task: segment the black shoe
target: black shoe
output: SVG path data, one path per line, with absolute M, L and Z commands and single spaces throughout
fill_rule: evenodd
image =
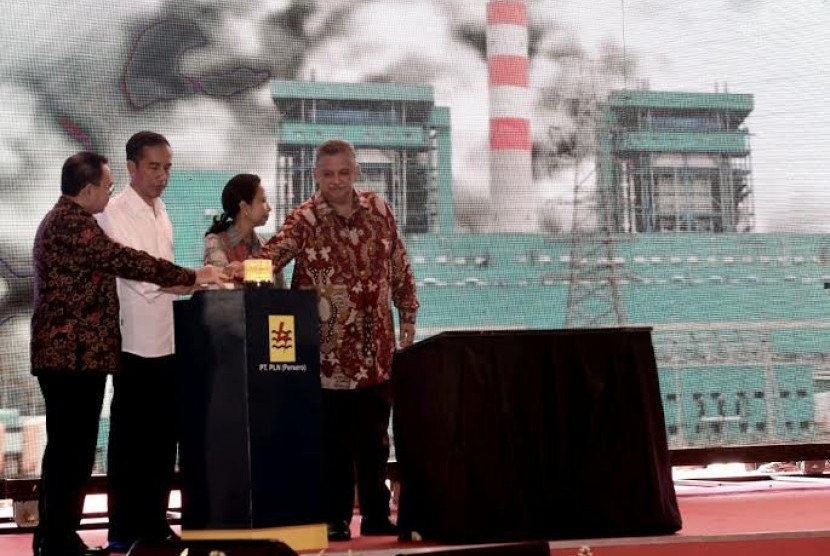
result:
M 61 544 L 55 543 L 51 543 L 41 539 L 36 540 L 33 544 L 33 551 L 36 556 L 105 556 L 110 553 L 108 547 L 91 547 L 86 545 L 77 534 L 75 538 Z
M 109 541 L 106 547 L 107 553 L 115 553 L 124 554 L 128 553 L 136 541 L 132 540 L 125 540 L 115 539 Z
M 339 522 L 328 523 L 327 528 L 328 541 L 347 541 L 351 539 L 351 533 L 349 525 L 346 521 L 337 521 Z
M 388 517 L 374 518 L 363 517 L 361 520 L 360 532 L 362 536 L 397 536 L 399 532 L 397 526 L 390 521 Z
M 81 556 L 105 556 L 111 553 L 108 546 L 94 546 L 92 547 L 84 545 L 84 548 L 81 549 Z

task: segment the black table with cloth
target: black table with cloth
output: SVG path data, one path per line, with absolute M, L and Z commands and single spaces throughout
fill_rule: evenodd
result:
M 393 371 L 393 428 L 400 485 L 399 524 L 404 532 L 415 531 L 425 539 L 447 542 L 492 542 L 542 538 L 552 539 L 671 534 L 680 529 L 681 521 L 671 474 L 657 372 L 649 327 L 582 330 L 445 332 L 396 353 Z

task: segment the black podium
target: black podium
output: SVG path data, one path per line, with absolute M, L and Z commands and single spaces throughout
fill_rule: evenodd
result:
M 400 484 L 399 525 L 405 531 L 417 531 L 424 539 L 448 542 L 482 542 L 668 534 L 679 530 L 681 523 L 670 468 L 656 365 L 648 328 L 501 332 L 446 332 L 396 353 L 393 371 L 393 427 Z
M 205 291 L 174 303 L 176 347 L 181 391 L 181 418 L 180 469 L 182 500 L 182 537 L 187 540 L 210 539 L 279 539 L 297 550 L 324 548 L 327 544 L 321 484 L 321 436 L 318 322 L 315 293 L 270 289 Z

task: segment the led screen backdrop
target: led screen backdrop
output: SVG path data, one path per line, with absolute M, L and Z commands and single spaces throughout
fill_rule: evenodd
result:
M 823 107 L 830 80 L 827 64 L 830 4 L 823 0 L 766 1 L 724 0 L 672 3 L 650 0 L 488 2 L 483 0 L 335 1 L 13 1 L 6 4 L 0 27 L 0 280 L 0 413 L 6 476 L 36 475 L 42 440 L 42 400 L 27 363 L 32 284 L 31 247 L 36 225 L 58 198 L 60 165 L 77 150 L 94 150 L 110 158 L 118 190 L 127 183 L 123 146 L 130 134 L 146 128 L 166 134 L 174 150 L 174 171 L 165 197 L 176 229 L 177 259 L 188 266 L 200 264 L 201 237 L 218 209 L 221 186 L 236 172 L 260 174 L 276 209 L 262 233 L 273 233 L 286 211 L 314 190 L 308 174 L 313 146 L 334 133 L 357 144 L 367 187 L 385 195 L 398 214 L 416 274 L 423 308 L 419 317 L 419 337 L 450 329 L 549 328 L 629 324 L 652 325 L 671 447 L 822 441 L 826 437 L 830 302 L 821 285 L 830 278 L 830 244 L 826 238 L 830 112 Z M 100 450 L 106 450 L 106 409 Z

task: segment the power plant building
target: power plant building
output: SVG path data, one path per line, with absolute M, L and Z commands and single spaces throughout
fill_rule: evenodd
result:
M 273 81 L 272 98 L 281 113 L 273 175 L 263 175 L 263 183 L 278 185 L 268 193 L 277 211 L 273 224 L 278 228 L 285 213 L 315 191 L 312 175 L 314 148 L 327 138 L 342 137 L 356 144 L 364 177 L 357 186 L 380 192 L 394 206 L 417 281 L 421 309 L 418 315 L 418 339 L 449 330 L 540 330 L 591 325 L 567 320 L 578 289 L 594 292 L 579 298 L 579 315 L 601 314 L 600 299 L 618 299 L 625 318 L 609 326 L 650 326 L 670 449 L 811 444 L 830 440 L 830 298 L 822 285 L 830 280 L 830 238 L 825 234 L 739 233 L 752 230 L 752 194 L 748 132 L 743 126 L 754 105 L 752 95 L 615 90 L 603 105 L 596 155 L 600 209 L 612 224 L 603 232 L 527 233 L 519 230 L 472 234 L 459 233 L 454 228 L 449 110 L 435 105 L 431 87 L 377 83 L 349 84 Z M 202 264 L 204 233 L 220 210 L 221 191 L 230 176 L 246 168 L 215 170 L 175 167 L 164 198 L 176 235 L 176 262 L 191 267 Z M 21 442 L 7 440 L 6 457 L 19 455 Z M 587 249 L 585 244 L 600 241 L 606 249 Z M 9 408 L 10 417 L 18 419 L 20 408 Z M 98 445 L 106 446 L 103 432 Z
M 282 117 L 277 131 L 278 154 L 277 165 L 277 208 L 284 214 L 313 194 L 316 188 L 312 175 L 315 148 L 325 140 L 337 137 L 350 141 L 356 148 L 362 173 L 359 188 L 378 192 L 390 204 L 404 233 L 451 232 L 453 228 L 450 117 L 448 108 L 435 106 L 432 87 L 427 86 L 373 83 L 340 83 L 273 81 L 271 88 L 272 97 Z
M 753 96 L 749 94 L 671 92 L 640 90 L 616 90 L 610 94 L 604 106 L 598 127 L 597 182 L 600 203 L 609 212 L 612 230 L 618 232 L 749 232 L 754 228 L 754 209 L 752 191 L 749 131 L 743 126 L 753 107 Z

